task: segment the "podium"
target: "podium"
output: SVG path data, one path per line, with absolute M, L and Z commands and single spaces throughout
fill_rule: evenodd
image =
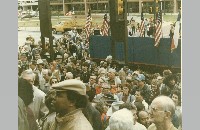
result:
M 100 30 L 99 29 L 95 29 L 94 31 L 94 35 L 101 35 L 100 32 Z

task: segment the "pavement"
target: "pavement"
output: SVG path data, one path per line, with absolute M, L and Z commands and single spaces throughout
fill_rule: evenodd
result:
M 164 21 L 162 25 L 162 29 L 163 35 L 164 38 L 168 38 L 169 36 L 170 30 L 170 26 L 171 22 L 166 22 Z M 18 31 L 25 31 L 36 32 L 40 32 L 40 27 L 20 27 L 19 26 Z
M 163 22 L 163 26 L 162 24 L 163 28 L 162 27 L 163 31 L 163 37 L 168 37 L 170 28 L 170 24 L 172 23 L 164 21 Z M 142 14 L 139 13 L 129 13 L 127 17 L 127 18 L 129 21 L 132 17 L 136 22 L 140 23 L 141 19 L 140 15 Z M 19 26 L 18 31 L 29 31 L 36 32 L 40 32 L 40 27 L 20 27 Z M 100 16 L 104 17 L 103 16 L 105 13 L 96 14 L 94 13 L 93 12 L 92 16 Z M 166 13 L 166 15 L 178 15 L 178 13 Z M 153 17 L 153 14 L 144 13 L 144 15 L 152 15 Z M 59 18 L 66 18 L 66 16 L 59 16 Z M 33 20 L 38 21 L 40 20 L 37 18 L 35 19 L 32 20 L 35 21 Z M 57 18 L 57 16 L 52 16 L 52 18 Z M 70 19 L 72 16 L 69 16 Z M 84 14 L 83 16 L 85 17 Z M 77 16 L 80 17 L 82 16 Z M 20 20 L 19 22 L 21 22 Z

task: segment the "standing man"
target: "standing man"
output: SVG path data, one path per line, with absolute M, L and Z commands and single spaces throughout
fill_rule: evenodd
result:
M 134 88 L 132 92 L 133 96 L 135 94 L 136 90 L 140 90 L 144 93 L 143 98 L 149 105 L 151 103 L 149 101 L 151 93 L 150 87 L 145 83 L 145 76 L 142 74 L 138 74 L 137 78 L 135 79 L 139 82 L 138 83 L 137 87 Z
M 34 73 L 30 70 L 25 70 L 22 74 L 22 78 L 28 81 L 32 84 L 33 90 L 33 96 L 34 94 L 33 102 L 30 104 L 29 105 L 30 109 L 32 110 L 36 120 L 38 120 L 46 114 L 48 113 L 48 109 L 45 104 L 45 98 L 46 94 L 35 86 L 33 85 L 35 78 L 35 77 Z
M 43 78 L 43 74 L 44 68 L 43 70 L 44 66 L 44 63 L 42 59 L 38 59 L 37 62 L 37 73 L 39 77 L 39 87 L 43 92 L 45 84 L 45 79 Z
M 93 130 L 92 126 L 83 114 L 81 108 L 85 108 L 88 102 L 86 95 L 86 87 L 83 82 L 80 81 L 75 79 L 68 79 L 70 80 L 66 80 L 53 85 L 52 87 L 56 90 L 56 96 L 53 102 L 55 106 L 56 112 L 58 113 L 56 117 L 54 122 L 50 128 L 50 130 Z
M 136 35 L 135 34 L 136 25 L 134 24 L 136 24 L 134 19 L 132 17 L 130 22 L 131 26 L 131 29 L 132 35 Z
M 80 78 L 84 83 L 88 83 L 90 78 L 91 72 L 90 74 L 88 67 L 89 69 L 89 64 L 86 62 L 85 61 L 82 65 L 82 71 L 80 73 Z
M 153 123 L 149 126 L 148 130 L 177 130 L 172 123 L 172 118 L 175 112 L 175 105 L 173 101 L 173 100 L 166 96 L 160 96 L 156 98 L 152 101 L 150 108 L 150 113 L 149 111 L 150 117 L 150 122 L 152 122 Z
M 33 71 L 34 73 L 37 69 L 37 62 L 35 60 L 31 60 L 31 62 L 29 64 L 29 69 Z

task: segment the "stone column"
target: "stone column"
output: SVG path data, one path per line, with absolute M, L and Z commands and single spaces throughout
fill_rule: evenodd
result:
M 87 0 L 84 0 L 85 10 L 85 16 L 87 16 L 88 12 Z
M 177 0 L 173 0 L 174 2 L 174 8 L 173 13 L 177 13 L 177 7 L 178 9 L 177 5 L 178 7 Z
M 139 13 L 143 12 L 142 11 L 142 0 L 139 0 Z

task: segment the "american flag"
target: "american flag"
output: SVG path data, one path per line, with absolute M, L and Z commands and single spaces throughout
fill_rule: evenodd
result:
M 171 52 L 173 52 L 173 50 L 177 48 L 178 44 L 178 40 L 180 37 L 180 26 L 181 12 L 179 12 L 177 20 L 175 26 L 174 35 L 172 39 L 171 40 Z
M 107 14 L 105 14 L 104 17 L 103 24 L 101 30 L 102 36 L 108 36 L 109 24 L 108 20 L 107 19 Z
M 162 13 L 160 9 L 159 10 L 157 17 L 157 22 L 155 30 L 156 30 L 155 35 L 155 42 L 154 46 L 158 47 L 159 45 L 162 34 Z
M 139 29 L 140 33 L 140 37 L 144 37 L 144 21 L 143 10 L 141 13 L 141 20 L 140 31 Z
M 90 10 L 89 10 L 86 20 L 85 29 L 86 37 L 86 41 L 89 42 L 90 31 L 91 27 L 91 20 L 92 22 L 91 14 Z

